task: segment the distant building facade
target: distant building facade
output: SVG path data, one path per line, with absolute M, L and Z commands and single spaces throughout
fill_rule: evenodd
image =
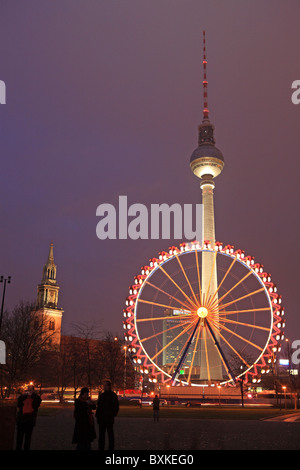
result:
M 164 351 L 163 349 L 162 365 L 165 370 L 168 370 L 173 364 L 177 365 L 178 361 L 178 358 L 186 341 L 186 338 L 175 339 L 178 334 L 179 329 L 175 326 L 182 324 L 182 315 L 192 313 L 187 310 L 165 309 L 165 314 L 167 318 L 163 320 L 163 345 Z M 195 354 L 194 361 L 192 360 L 193 352 L 193 348 L 191 347 L 188 353 L 183 365 L 187 370 L 193 361 L 193 373 L 195 373 L 197 366 L 199 369 L 200 363 L 200 354 L 199 347 Z M 182 373 L 183 376 L 183 370 Z

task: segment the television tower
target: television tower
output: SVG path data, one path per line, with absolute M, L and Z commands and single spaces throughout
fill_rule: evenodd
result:
M 199 135 L 198 142 L 198 146 L 191 155 L 190 164 L 191 169 L 196 176 L 200 179 L 200 186 L 202 193 L 202 246 L 205 242 L 210 244 L 211 248 L 215 248 L 214 194 L 215 187 L 214 178 L 222 172 L 224 165 L 224 159 L 220 150 L 215 146 L 214 131 L 214 126 L 209 120 L 208 97 L 207 90 L 208 86 L 207 73 L 207 63 L 205 31 L 203 31 L 203 115 L 202 123 L 198 127 Z M 204 339 L 200 340 L 201 355 L 200 368 L 200 380 L 207 381 L 223 379 L 221 360 L 213 340 L 207 337 L 206 342 L 207 348 L 210 352 L 210 356 L 209 371 L 207 367 Z M 201 281 L 202 297 L 202 301 L 207 296 L 213 295 L 217 290 L 218 285 L 215 253 L 210 252 L 202 252 L 202 277 Z M 216 335 L 217 342 L 220 339 Z

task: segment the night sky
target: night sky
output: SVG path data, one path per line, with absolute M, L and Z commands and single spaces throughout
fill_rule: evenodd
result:
M 173 244 L 173 240 L 99 240 L 96 236 L 96 207 L 105 202 L 117 205 L 119 195 L 128 195 L 128 203 L 195 203 L 200 202 L 199 182 L 189 168 L 190 155 L 197 145 L 197 127 L 202 119 L 202 30 L 206 29 L 208 64 L 208 93 L 210 117 L 215 126 L 216 146 L 221 149 L 225 160 L 224 172 L 215 180 L 216 239 L 243 249 L 266 267 L 282 296 L 287 316 L 287 334 L 291 340 L 300 338 L 299 289 L 300 107 L 291 103 L 292 82 L 300 78 L 300 3 L 296 0 L 225 0 L 214 1 L 186 0 L 50 0 L 4 1 L 0 5 L 0 79 L 6 82 L 7 104 L 0 107 L 0 241 L 0 275 L 12 275 L 12 284 L 7 288 L 6 307 L 11 309 L 20 299 L 34 300 L 51 240 L 53 240 L 58 282 L 61 287 L 59 303 L 64 309 L 64 332 L 68 332 L 73 321 L 100 321 L 103 329 L 122 334 L 122 310 L 133 277 L 150 258 Z

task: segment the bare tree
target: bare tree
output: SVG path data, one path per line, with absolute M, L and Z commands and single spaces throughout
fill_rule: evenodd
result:
M 86 381 L 86 383 L 91 391 L 94 386 L 97 386 L 96 375 L 97 377 L 97 369 L 98 365 L 96 356 L 97 356 L 96 352 L 99 352 L 99 345 L 101 333 L 101 330 L 99 322 L 80 322 L 76 323 L 73 323 L 72 326 L 75 338 L 81 338 L 80 349 L 81 352 L 80 357 L 80 363 L 83 367 L 85 372 L 84 376 L 82 376 Z
M 57 369 L 57 393 L 61 404 L 64 400 L 64 394 L 67 387 L 71 384 L 72 378 L 72 368 L 69 359 L 68 351 L 62 349 L 57 357 L 56 365 Z
M 242 407 L 244 407 L 244 396 L 245 388 L 248 384 L 245 384 L 245 377 L 244 373 L 247 369 L 248 368 L 248 364 L 252 364 L 253 362 L 252 356 L 245 352 L 246 351 L 240 351 L 242 352 L 237 351 L 238 355 L 234 354 L 232 354 L 231 365 L 231 369 L 236 377 L 240 375 L 239 382 L 240 389 L 241 393 L 241 397 Z
M 114 388 L 119 388 L 123 389 L 125 380 L 124 380 L 126 372 L 126 384 L 127 388 L 134 388 L 135 384 L 136 374 L 131 362 L 127 356 L 125 359 L 126 350 L 124 349 L 125 343 L 110 332 L 106 332 L 106 333 L 103 339 L 103 350 L 105 366 L 105 372 L 106 378 L 110 380 Z
M 74 401 L 77 395 L 77 391 L 81 385 L 85 382 L 86 378 L 86 373 L 85 366 L 86 362 L 85 357 L 85 341 L 73 336 L 65 336 L 62 341 L 61 350 L 61 354 L 65 353 L 68 359 L 68 364 L 70 371 L 70 385 L 72 384 L 74 391 Z
M 110 380 L 113 388 L 118 387 L 123 387 L 124 362 L 121 347 L 120 341 L 115 338 L 110 332 L 107 332 L 103 338 L 105 354 L 105 366 L 106 378 Z
M 23 382 L 29 379 L 34 367 L 41 358 L 42 351 L 49 350 L 51 346 L 51 339 L 54 333 L 49 327 L 49 322 L 47 317 L 37 312 L 33 303 L 21 301 L 11 312 L 7 312 L 3 318 L 2 331 L 2 336 L 6 345 L 7 357 L 6 364 L 1 367 L 1 389 L 2 391 L 4 383 L 7 387 L 9 396 L 12 389 L 19 386 Z

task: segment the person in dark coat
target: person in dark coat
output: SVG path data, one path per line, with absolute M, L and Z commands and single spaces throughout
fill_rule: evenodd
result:
M 33 429 L 36 423 L 38 409 L 41 403 L 41 399 L 39 395 L 34 392 L 34 387 L 30 384 L 27 391 L 19 396 L 17 403 L 18 410 L 17 419 L 17 431 L 16 446 L 16 450 L 21 450 L 23 445 L 23 439 L 24 441 L 24 450 L 29 450 L 30 448 L 31 440 Z
M 153 415 L 154 421 L 159 421 L 159 417 L 160 401 L 157 394 L 156 396 L 155 394 L 155 398 L 153 400 Z
M 100 393 L 98 398 L 96 415 L 97 421 L 99 425 L 99 450 L 105 450 L 105 434 L 107 430 L 108 434 L 109 448 L 110 451 L 114 450 L 114 431 L 113 427 L 114 423 L 114 419 L 117 414 L 119 410 L 119 404 L 117 395 L 111 390 L 111 381 L 106 381 L 104 384 L 104 389 L 103 393 Z
M 73 436 L 72 443 L 77 445 L 76 450 L 91 450 L 91 442 L 96 438 L 96 434 L 94 424 L 94 419 L 92 410 L 96 408 L 95 404 L 91 400 L 89 396 L 89 389 L 85 387 L 81 389 L 79 397 L 75 401 L 75 407 L 74 412 L 75 424 Z

